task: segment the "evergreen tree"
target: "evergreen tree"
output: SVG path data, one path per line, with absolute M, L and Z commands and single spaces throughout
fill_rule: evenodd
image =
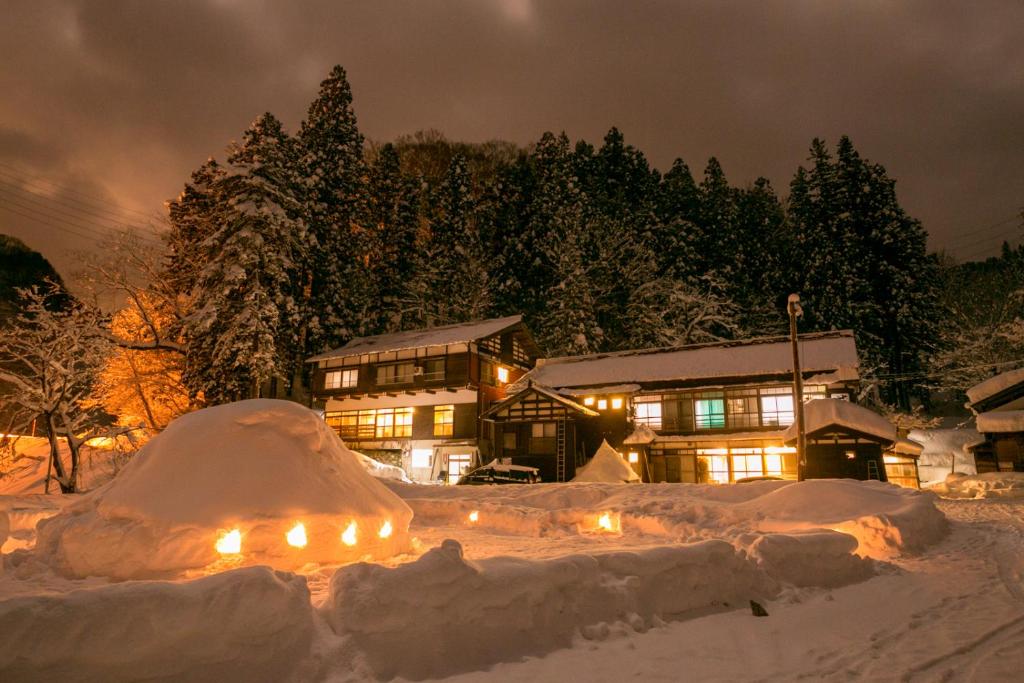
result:
M 246 131 L 243 143 L 230 151 L 229 168 L 213 187 L 216 209 L 212 220 L 216 231 L 202 243 L 202 267 L 195 289 L 195 308 L 184 324 L 187 343 L 185 382 L 194 393 L 202 392 L 208 404 L 259 396 L 261 385 L 274 377 L 290 379 L 302 316 L 296 302 L 300 285 L 295 274 L 304 261 L 307 242 L 301 202 L 295 195 L 295 179 L 290 142 L 276 119 L 265 113 Z
M 217 210 L 217 200 L 214 190 L 216 184 L 225 176 L 225 171 L 215 159 L 210 158 L 198 169 L 192 173 L 190 181 L 178 197 L 168 203 L 170 229 L 167 235 L 168 254 L 166 274 L 172 288 L 184 298 L 188 297 L 202 267 L 203 244 L 215 231 L 214 216 Z
M 700 205 L 699 193 L 688 166 L 680 159 L 676 159 L 671 168 L 660 181 L 656 205 L 656 216 L 657 224 L 653 241 L 653 245 L 658 259 L 660 272 L 676 277 L 698 276 L 700 272 L 697 249 L 705 241 L 698 224 Z
M 376 317 L 370 312 L 375 300 L 368 267 L 370 239 L 358 221 L 366 215 L 365 168 L 363 153 L 363 138 L 358 129 L 352 105 L 352 93 L 343 67 L 336 66 L 321 84 L 318 97 L 310 106 L 299 135 L 301 150 L 301 166 L 307 180 L 306 218 L 312 238 L 313 249 L 308 271 L 304 276 L 310 290 L 308 305 L 308 336 L 303 342 L 308 351 L 317 351 L 339 345 L 353 336 L 363 333 Z
M 418 322 L 410 316 L 409 308 L 414 298 L 413 290 L 418 261 L 419 203 L 419 183 L 416 178 L 405 176 L 401 171 L 399 156 L 395 147 L 389 144 L 381 148 L 370 170 L 367 192 L 367 216 L 373 242 L 371 263 L 379 307 L 379 319 L 375 326 L 375 332 L 399 331 Z
M 699 187 L 699 207 L 698 222 L 700 226 L 700 239 L 697 249 L 704 273 L 712 273 L 727 282 L 732 278 L 737 268 L 734 257 L 734 251 L 736 247 L 736 191 L 728 184 L 723 170 L 717 159 L 712 156 L 705 169 L 703 179 Z

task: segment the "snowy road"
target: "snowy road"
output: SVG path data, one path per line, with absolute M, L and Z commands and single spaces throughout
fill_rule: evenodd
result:
M 490 671 L 456 676 L 449 681 L 550 681 L 554 680 L 737 681 L 844 680 L 897 681 L 1021 681 L 1024 670 L 1024 501 L 944 501 L 939 504 L 952 523 L 950 536 L 918 557 L 898 559 L 870 581 L 840 589 L 793 592 L 767 606 L 770 618 L 754 618 L 745 609 L 663 626 L 641 634 L 623 632 L 599 642 L 581 640 L 571 649 L 519 663 L 498 665 Z

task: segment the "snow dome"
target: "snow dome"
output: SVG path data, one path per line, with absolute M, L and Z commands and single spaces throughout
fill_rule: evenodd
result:
M 118 578 L 135 578 L 204 567 L 221 561 L 230 564 L 268 564 L 280 569 L 293 569 L 308 563 L 343 563 L 365 558 L 382 559 L 408 550 L 411 508 L 366 472 L 356 456 L 314 412 L 292 402 L 256 399 L 204 409 L 179 418 L 143 448 L 110 484 L 40 524 L 37 550 L 61 572 L 74 576 L 102 575 Z

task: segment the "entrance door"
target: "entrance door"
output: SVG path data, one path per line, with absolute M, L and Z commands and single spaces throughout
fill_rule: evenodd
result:
M 458 480 L 465 472 L 469 470 L 472 459 L 471 454 L 450 454 L 448 457 L 448 484 L 452 485 L 456 484 Z

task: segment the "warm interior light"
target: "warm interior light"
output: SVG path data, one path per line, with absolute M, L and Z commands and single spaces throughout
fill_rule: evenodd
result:
M 468 517 L 469 523 L 476 523 L 479 519 L 479 512 L 475 510 L 469 513 Z
M 623 408 L 623 398 L 612 398 L 611 403 L 611 408 L 617 410 Z
M 392 533 L 392 525 L 390 521 L 385 521 L 381 527 L 379 531 L 379 537 L 383 539 L 389 538 Z
M 597 402 L 597 406 L 598 410 L 606 410 L 608 406 L 608 403 L 606 399 L 602 399 Z
M 847 459 L 851 459 L 851 460 L 856 458 L 856 452 L 854 451 L 846 451 L 845 454 Z
M 341 535 L 341 539 L 344 544 L 348 546 L 355 546 L 357 539 L 357 525 L 355 521 L 351 521 L 347 527 Z
M 297 522 L 292 529 L 287 532 L 286 539 L 289 545 L 293 547 L 302 548 L 307 545 L 307 539 L 305 527 L 301 522 Z
M 639 462 L 639 452 L 628 452 L 628 459 L 629 463 L 634 464 Z
M 594 405 L 596 399 L 592 396 L 587 396 L 589 397 L 585 397 L 583 402 L 585 406 L 589 406 Z
M 612 522 L 609 513 L 604 513 L 599 517 L 598 522 L 598 527 L 603 530 L 608 531 L 612 531 Z
M 238 554 L 241 550 L 241 533 L 238 529 L 234 529 L 226 532 L 220 536 L 215 545 L 217 552 L 224 554 Z
M 501 367 L 497 367 L 497 377 L 498 381 L 503 383 L 507 383 L 509 379 L 509 372 L 507 368 Z

